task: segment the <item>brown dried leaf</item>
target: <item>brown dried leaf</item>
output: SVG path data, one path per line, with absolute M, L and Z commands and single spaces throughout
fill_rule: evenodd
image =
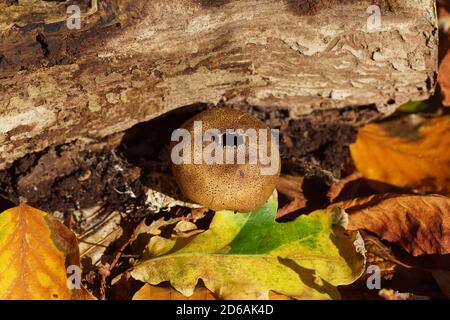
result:
M 346 177 L 332 184 L 327 194 L 327 196 L 330 202 L 333 202 L 342 192 L 346 186 L 350 183 L 362 178 L 362 176 L 360 172 L 354 172 Z
M 446 270 L 433 270 L 432 273 L 433 276 L 441 290 L 444 295 L 449 299 L 450 299 L 450 271 Z
M 289 203 L 281 208 L 277 211 L 276 219 L 279 219 L 289 214 L 298 210 L 306 207 L 306 199 L 302 197 L 296 197 Z
M 278 219 L 282 217 L 298 210 L 306 207 L 307 201 L 303 194 L 302 189 L 304 178 L 300 176 L 295 176 L 282 174 L 279 179 L 277 187 L 277 191 L 285 196 L 291 201 L 283 207 L 278 210 L 276 218 Z
M 365 230 L 373 233 L 382 239 L 390 242 L 399 244 L 403 249 L 415 256 L 426 254 L 450 254 L 450 198 L 438 195 L 419 196 L 415 195 L 397 195 L 387 194 L 385 195 L 378 195 L 341 202 L 333 205 L 344 208 L 349 215 L 348 230 Z
M 390 248 L 383 243 L 375 236 L 367 234 L 362 231 L 362 238 L 363 238 L 366 250 L 367 265 L 377 265 L 380 269 L 383 277 L 389 278 L 394 274 L 395 270 L 398 265 L 408 269 L 413 267 L 398 260 L 395 256 Z
M 284 195 L 289 199 L 292 200 L 296 198 L 297 197 L 303 197 L 302 188 L 303 183 L 304 179 L 302 176 L 295 176 L 291 175 L 281 174 L 276 188 L 278 192 Z

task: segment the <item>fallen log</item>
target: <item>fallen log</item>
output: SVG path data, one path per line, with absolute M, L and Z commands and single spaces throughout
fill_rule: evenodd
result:
M 437 28 L 435 0 L 388 0 L 368 1 L 256 0 L 226 1 L 174 0 L 134 1 L 128 0 L 80 1 L 0 0 L 0 169 L 9 168 L 14 161 L 34 152 L 76 141 L 78 146 L 91 143 L 178 108 L 199 103 L 285 110 L 290 118 L 297 119 L 313 112 L 371 105 L 381 114 L 389 114 L 405 101 L 427 99 L 433 92 L 436 78 L 437 58 Z M 66 11 L 71 4 L 79 7 L 80 14 Z M 80 29 L 73 29 L 71 23 L 79 17 Z

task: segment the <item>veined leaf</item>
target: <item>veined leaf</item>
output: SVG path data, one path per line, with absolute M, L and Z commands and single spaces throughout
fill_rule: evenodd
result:
M 389 121 L 382 124 L 370 124 L 360 129 L 358 133 L 357 141 L 350 146 L 351 154 L 357 169 L 365 178 L 382 182 L 401 187 L 408 187 L 425 192 L 436 192 L 450 194 L 450 116 L 443 116 L 429 120 L 421 121 L 416 125 L 417 116 L 411 115 L 403 119 L 412 122 L 402 124 Z M 394 132 L 397 127 L 403 128 L 405 132 Z
M 147 250 L 148 259 L 141 262 L 130 272 L 135 279 L 155 285 L 168 280 L 174 288 L 186 296 L 192 295 L 199 279 L 202 279 L 206 287 L 221 298 L 230 299 L 268 299 L 270 291 L 292 297 L 307 299 L 325 299 L 338 296 L 335 286 L 349 284 L 359 278 L 364 268 L 363 246 L 357 233 L 350 236 L 344 235 L 341 225 L 345 224 L 346 213 L 337 209 L 316 211 L 309 215 L 300 216 L 296 220 L 286 223 L 276 223 L 275 218 L 277 207 L 277 200 L 272 196 L 265 205 L 250 213 L 236 213 L 229 211 L 217 212 L 208 230 L 191 238 L 177 238 L 167 239 L 157 236 L 151 238 Z
M 398 244 L 405 250 L 415 256 L 426 254 L 450 254 L 450 198 L 438 195 L 408 195 L 382 194 L 335 203 L 331 206 L 344 208 L 349 214 L 349 230 L 366 230 L 389 242 Z
M 77 241 L 75 235 L 61 223 L 44 212 L 24 204 L 8 210 L 0 214 L 0 300 L 20 300 L 83 299 L 91 298 L 83 288 L 70 290 L 67 282 L 67 266 L 72 265 L 79 266 L 79 255 Z

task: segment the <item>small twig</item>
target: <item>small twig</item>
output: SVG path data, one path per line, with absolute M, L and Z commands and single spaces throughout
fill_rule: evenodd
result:
M 64 218 L 65 218 L 64 221 L 65 219 L 64 223 L 68 229 L 72 230 L 73 222 L 74 222 L 73 215 L 74 211 L 73 209 L 69 209 L 66 214 Z
M 100 299 L 105 300 L 106 298 L 106 292 L 107 278 L 111 275 L 111 271 L 112 271 L 119 261 L 128 245 L 135 241 L 139 234 L 140 227 L 144 224 L 146 219 L 144 217 L 135 228 L 127 241 L 123 243 L 121 247 L 117 250 L 111 263 L 103 265 L 99 267 L 99 274 L 101 275 L 100 294 Z
M 98 243 L 96 243 L 80 239 L 78 239 L 78 242 L 80 242 L 90 245 L 94 246 L 99 247 L 107 248 L 109 246 Z
M 111 270 L 115 267 L 122 255 L 127 246 L 132 242 L 135 241 L 139 234 L 138 233 L 142 224 L 145 224 L 145 219 L 146 218 L 142 219 L 133 231 L 133 232 L 130 237 L 119 249 L 116 253 L 114 258 L 110 265 L 111 269 Z

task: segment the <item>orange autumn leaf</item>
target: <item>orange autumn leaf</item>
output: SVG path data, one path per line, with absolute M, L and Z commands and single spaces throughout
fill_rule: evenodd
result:
M 348 225 L 348 230 L 363 230 L 368 231 L 387 241 L 397 244 L 414 256 L 426 254 L 450 254 L 450 198 L 439 195 L 405 195 L 385 194 L 353 199 L 333 204 L 332 207 L 339 207 L 345 209 L 349 216 Z
M 369 124 L 358 131 L 357 141 L 350 146 L 351 154 L 357 169 L 365 178 L 382 182 L 401 187 L 407 187 L 426 192 L 450 193 L 450 116 L 445 116 L 429 120 L 404 135 L 394 132 L 398 123 Z M 409 116 L 412 120 L 414 116 Z
M 76 237 L 70 230 L 54 218 L 46 213 L 23 204 L 17 207 L 7 210 L 0 214 L 0 300 L 20 300 L 81 299 L 89 297 L 84 289 L 69 289 L 67 282 L 67 266 L 72 265 L 79 265 L 79 255 Z
M 438 8 L 438 12 L 440 28 L 442 33 L 441 41 L 439 47 L 439 52 L 440 62 L 438 74 L 438 80 L 441 90 L 443 101 L 442 99 L 442 104 L 447 107 L 450 107 L 450 44 L 450 11 L 448 5 L 447 8 L 444 4 L 440 4 Z
M 449 51 L 444 58 L 441 63 L 439 67 L 438 78 L 439 85 L 440 85 L 443 98 L 442 104 L 447 107 L 450 107 L 450 51 Z

